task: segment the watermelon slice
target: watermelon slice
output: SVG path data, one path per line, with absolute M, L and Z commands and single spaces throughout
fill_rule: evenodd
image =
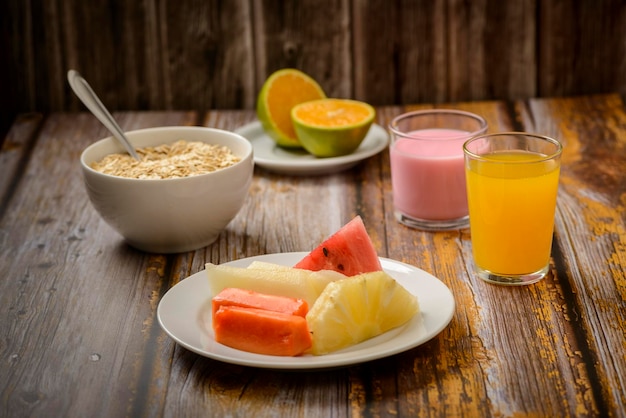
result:
M 293 267 L 312 271 L 327 270 L 333 270 L 349 276 L 376 271 L 381 271 L 382 267 L 376 251 L 360 216 L 357 216 L 312 251 Z

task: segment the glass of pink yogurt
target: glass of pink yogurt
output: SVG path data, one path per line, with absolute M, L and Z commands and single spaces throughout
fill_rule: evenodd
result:
M 394 118 L 389 125 L 391 136 L 390 155 L 393 198 L 395 218 L 401 223 L 411 227 L 426 230 L 449 230 L 467 228 L 469 223 L 464 164 L 463 143 L 473 137 L 486 133 L 488 127 L 485 119 L 478 115 L 464 111 L 448 109 L 434 109 L 409 112 Z

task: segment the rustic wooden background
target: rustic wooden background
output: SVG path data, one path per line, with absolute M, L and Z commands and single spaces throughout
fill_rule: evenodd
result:
M 18 112 L 84 110 L 66 83 L 66 71 L 72 67 L 82 73 L 111 110 L 180 109 L 203 110 L 253 108 L 260 85 L 271 72 L 282 67 L 297 67 L 315 77 L 330 96 L 358 98 L 376 105 L 543 97 L 615 92 L 626 95 L 626 2 L 622 0 L 529 0 L 511 1 L 489 0 L 418 0 L 414 1 L 364 0 L 141 0 L 1 0 L 0 5 L 0 123 L 5 130 Z

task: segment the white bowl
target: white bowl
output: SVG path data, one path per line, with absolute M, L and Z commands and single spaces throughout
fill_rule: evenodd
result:
M 84 150 L 80 158 L 86 188 L 92 204 L 106 222 L 124 237 L 131 246 L 144 251 L 158 253 L 174 253 L 190 251 L 206 246 L 214 242 L 227 225 L 239 212 L 248 194 L 254 167 L 252 146 L 245 138 L 233 132 L 205 127 L 159 127 L 126 132 L 128 139 L 137 148 L 172 143 L 178 140 L 197 141 L 227 146 L 241 160 L 234 165 L 210 173 L 183 178 L 161 179 L 131 179 L 104 174 L 91 168 L 91 164 L 112 153 L 125 153 L 123 147 L 111 136 L 93 144 Z

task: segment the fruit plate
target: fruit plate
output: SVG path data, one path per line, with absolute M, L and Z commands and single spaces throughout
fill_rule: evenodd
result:
M 377 154 L 387 147 L 389 140 L 389 134 L 379 125 L 373 124 L 360 146 L 351 154 L 338 157 L 318 158 L 302 150 L 291 150 L 280 147 L 266 134 L 258 120 L 236 129 L 235 132 L 246 138 L 251 142 L 253 147 L 255 164 L 267 170 L 282 174 L 299 175 L 318 175 L 336 173 L 351 168 L 363 160 Z
M 219 344 L 214 339 L 211 323 L 211 297 L 206 272 L 203 270 L 183 280 L 168 290 L 159 303 L 157 310 L 158 321 L 163 330 L 180 345 L 202 356 L 228 363 L 261 368 L 302 370 L 341 367 L 387 357 L 421 345 L 439 334 L 450 323 L 455 307 L 455 301 L 449 288 L 437 278 L 424 271 L 404 263 L 384 258 L 380 258 L 384 270 L 419 299 L 420 310 L 408 323 L 374 338 L 332 353 L 318 356 L 308 355 L 289 357 L 262 355 L 242 351 Z M 237 267 L 246 267 L 255 260 L 289 266 L 293 266 L 308 253 L 304 252 L 295 252 L 257 256 L 234 261 L 225 264 Z

